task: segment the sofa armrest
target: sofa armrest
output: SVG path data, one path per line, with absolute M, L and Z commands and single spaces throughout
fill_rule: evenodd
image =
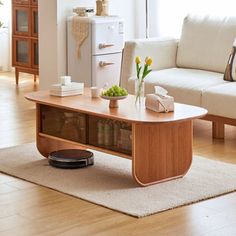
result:
M 121 75 L 120 82 L 121 86 L 127 88 L 128 84 L 128 80 L 131 76 L 135 76 L 136 72 L 135 71 L 135 67 L 134 58 L 139 55 L 143 61 L 146 56 L 150 56 L 153 60 L 152 69 L 157 70 L 169 68 L 176 67 L 176 57 L 178 42 L 178 40 L 173 38 L 153 38 L 151 39 L 139 39 L 125 42 L 125 46 L 123 52 L 122 62 L 121 69 Z

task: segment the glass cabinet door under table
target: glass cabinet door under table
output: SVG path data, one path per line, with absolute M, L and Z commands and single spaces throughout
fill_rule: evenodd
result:
M 103 118 L 89 115 L 88 117 L 89 125 L 89 132 L 88 130 L 89 137 L 88 141 L 89 145 L 95 146 L 98 147 L 125 154 L 130 155 L 132 154 L 132 127 L 129 123 L 121 121 Z
M 86 143 L 86 117 L 85 115 L 81 113 L 77 113 L 72 111 L 60 109 L 44 105 L 40 105 L 40 132 L 44 134 L 72 141 L 78 142 L 84 144 Z

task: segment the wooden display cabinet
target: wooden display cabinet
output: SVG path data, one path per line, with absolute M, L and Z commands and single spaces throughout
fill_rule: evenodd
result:
M 36 103 L 36 117 L 37 127 L 36 134 L 38 151 L 47 158 L 50 152 L 63 149 L 74 148 L 88 148 L 126 158 L 131 159 L 132 163 L 132 174 L 134 179 L 139 185 L 144 186 L 182 177 L 186 174 L 191 165 L 192 159 L 192 120 L 206 115 L 207 111 L 203 108 L 181 104 L 175 104 L 175 111 L 167 113 L 159 113 L 151 111 L 142 107 L 135 106 L 135 96 L 129 95 L 125 100 L 121 100 L 118 108 L 109 108 L 108 101 L 101 98 L 93 99 L 89 89 L 86 88 L 83 95 L 62 98 L 58 97 L 50 96 L 48 91 L 38 91 L 27 95 L 26 98 Z
M 38 12 L 37 1 L 33 0 L 12 0 L 12 27 L 13 31 L 12 36 L 12 64 L 15 69 L 15 73 L 16 83 L 18 86 L 19 80 L 19 73 L 22 72 L 29 73 L 34 75 L 34 81 L 36 81 L 36 75 L 38 75 L 39 68 L 38 40 Z

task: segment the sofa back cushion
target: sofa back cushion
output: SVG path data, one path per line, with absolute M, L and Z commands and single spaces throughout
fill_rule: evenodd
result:
M 192 68 L 212 71 L 224 73 L 226 66 L 232 47 L 233 42 L 236 36 L 236 17 L 222 17 L 206 16 L 202 17 L 198 16 L 190 15 L 184 19 L 182 30 L 182 33 L 179 44 L 177 54 L 177 59 L 176 63 L 178 67 Z

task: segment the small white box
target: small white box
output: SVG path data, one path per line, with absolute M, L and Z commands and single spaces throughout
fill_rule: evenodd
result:
M 60 77 L 61 81 L 61 85 L 67 85 L 71 84 L 71 76 L 62 76 Z

